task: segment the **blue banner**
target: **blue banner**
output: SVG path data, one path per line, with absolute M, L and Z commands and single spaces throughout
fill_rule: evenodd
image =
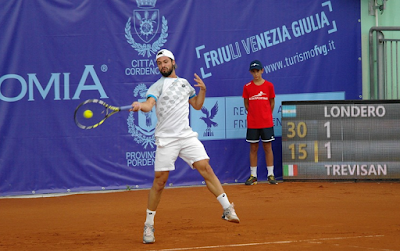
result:
M 337 0 L 304 2 L 298 0 L 280 1 L 233 0 L 229 1 L 207 0 L 175 0 L 99 1 L 81 0 L 66 1 L 56 0 L 0 0 L 0 132 L 0 196 L 40 193 L 71 192 L 97 190 L 149 188 L 152 183 L 155 151 L 154 130 L 156 122 L 155 114 L 124 112 L 116 114 L 99 127 L 91 130 L 82 130 L 75 125 L 73 115 L 75 108 L 86 99 L 97 98 L 116 106 L 128 105 L 137 100 L 143 100 L 147 90 L 160 76 L 155 60 L 155 52 L 166 47 L 174 53 L 177 65 L 177 75 L 193 83 L 194 73 L 198 74 L 207 86 L 207 96 L 203 111 L 191 111 L 190 118 L 193 129 L 197 131 L 211 159 L 210 163 L 222 183 L 244 182 L 249 174 L 249 145 L 245 142 L 246 116 L 242 96 L 243 86 L 253 78 L 247 68 L 254 58 L 262 61 L 265 72 L 263 77 L 274 84 L 276 96 L 274 115 L 276 138 L 273 144 L 275 175 L 280 180 L 282 176 L 281 123 L 281 102 L 289 100 L 344 99 L 359 99 L 361 92 L 361 64 L 360 1 Z M 178 159 L 175 171 L 170 173 L 169 186 L 193 185 L 203 184 L 201 176 L 182 161 Z M 265 156 L 259 151 L 259 180 L 266 180 Z M 208 115 L 216 125 L 209 127 L 201 117 Z

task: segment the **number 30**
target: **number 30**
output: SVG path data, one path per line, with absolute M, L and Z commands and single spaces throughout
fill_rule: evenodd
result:
M 296 124 L 293 122 L 289 122 L 287 123 L 288 127 L 288 132 L 287 137 L 290 138 L 294 138 L 296 135 L 297 132 L 298 137 L 303 138 L 307 135 L 307 127 L 305 123 L 306 122 L 299 122 L 296 128 Z

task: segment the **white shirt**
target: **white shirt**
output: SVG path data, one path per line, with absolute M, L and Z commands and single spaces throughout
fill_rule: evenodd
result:
M 173 139 L 180 138 L 184 138 L 193 135 L 193 132 L 189 124 L 189 99 L 190 99 L 196 96 L 195 90 L 186 79 L 180 78 L 171 78 L 161 77 L 158 81 L 153 84 L 148 90 L 146 94 L 146 98 L 153 97 L 156 101 L 156 114 L 158 119 L 155 132 L 155 136 L 158 143 L 169 142 Z

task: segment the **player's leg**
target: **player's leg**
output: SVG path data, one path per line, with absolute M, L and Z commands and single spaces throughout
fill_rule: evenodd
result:
M 154 219 L 158 205 L 160 201 L 161 197 L 163 191 L 169 175 L 169 171 L 174 170 L 175 168 L 175 162 L 179 152 L 179 144 L 171 144 L 167 146 L 157 147 L 154 168 L 155 172 L 154 177 L 153 184 L 149 192 L 148 199 L 148 207 L 146 211 L 146 218 L 143 237 L 143 243 L 150 244 L 155 242 L 154 231 Z
M 239 223 L 240 221 L 235 211 L 233 203 L 231 204 L 218 178 L 215 174 L 212 168 L 209 164 L 209 159 L 204 159 L 193 163 L 193 168 L 197 170 L 204 179 L 207 187 L 211 193 L 215 194 L 214 195 L 220 203 L 224 210 L 222 218 L 231 222 Z
M 257 161 L 258 161 L 257 157 L 259 145 L 258 141 L 257 143 L 250 143 L 250 166 L 255 167 L 257 166 Z
M 197 170 L 203 178 L 209 191 L 215 195 L 215 197 L 217 197 L 222 194 L 224 193 L 223 187 L 222 186 L 219 180 L 215 174 L 213 170 L 209 164 L 209 160 L 208 159 L 204 159 L 193 163 L 193 168 Z
M 267 168 L 268 174 L 267 173 L 268 178 L 268 182 L 271 184 L 277 184 L 274 174 L 274 159 L 272 147 L 272 142 L 274 139 L 274 134 L 273 127 L 269 128 L 266 128 L 262 129 L 261 138 L 263 143 L 263 147 L 265 155 Z
M 148 201 L 148 209 L 152 211 L 156 211 L 157 208 L 161 198 L 161 195 L 164 189 L 169 176 L 169 171 L 156 171 L 154 177 L 153 184 L 149 192 Z
M 206 185 L 209 190 L 217 199 L 220 203 L 224 210 L 223 219 L 233 222 L 239 223 L 239 219 L 236 214 L 233 204 L 230 203 L 226 194 L 218 178 L 215 174 L 212 168 L 209 163 L 209 159 L 208 155 L 205 150 L 204 145 L 199 141 L 197 137 L 191 137 L 182 141 L 182 147 L 179 156 L 194 169 L 196 169 L 204 179 Z
M 246 140 L 246 141 L 250 143 L 250 151 L 249 155 L 250 161 L 250 171 L 251 173 L 248 179 L 246 180 L 245 185 L 250 185 L 257 184 L 257 163 L 258 159 L 257 158 L 259 145 L 260 135 L 259 129 L 247 129 Z
M 267 167 L 269 166 L 273 166 L 274 164 L 274 159 L 272 147 L 272 143 L 270 142 L 263 142 L 263 148 L 265 153 L 266 159 L 266 163 Z
M 151 188 L 149 192 L 148 203 L 148 209 L 152 211 L 156 210 L 161 198 L 161 195 L 163 191 L 169 176 L 169 171 L 175 170 L 175 162 L 179 154 L 180 148 L 180 144 L 177 142 L 173 142 L 165 146 L 158 146 L 156 152 L 155 160 L 154 165 L 154 170 L 155 170 L 153 183 Z
M 169 171 L 156 171 L 152 186 L 149 192 L 148 199 L 148 206 L 146 212 L 146 219 L 144 228 L 143 239 L 143 243 L 150 244 L 155 242 L 154 229 L 154 219 L 158 205 L 160 201 L 161 197 L 163 191 L 169 175 Z

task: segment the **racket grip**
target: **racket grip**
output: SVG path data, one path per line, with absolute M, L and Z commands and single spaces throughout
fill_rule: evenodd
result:
M 128 106 L 124 106 L 120 107 L 120 110 L 124 111 L 127 110 L 132 109 L 132 105 L 126 105 Z

